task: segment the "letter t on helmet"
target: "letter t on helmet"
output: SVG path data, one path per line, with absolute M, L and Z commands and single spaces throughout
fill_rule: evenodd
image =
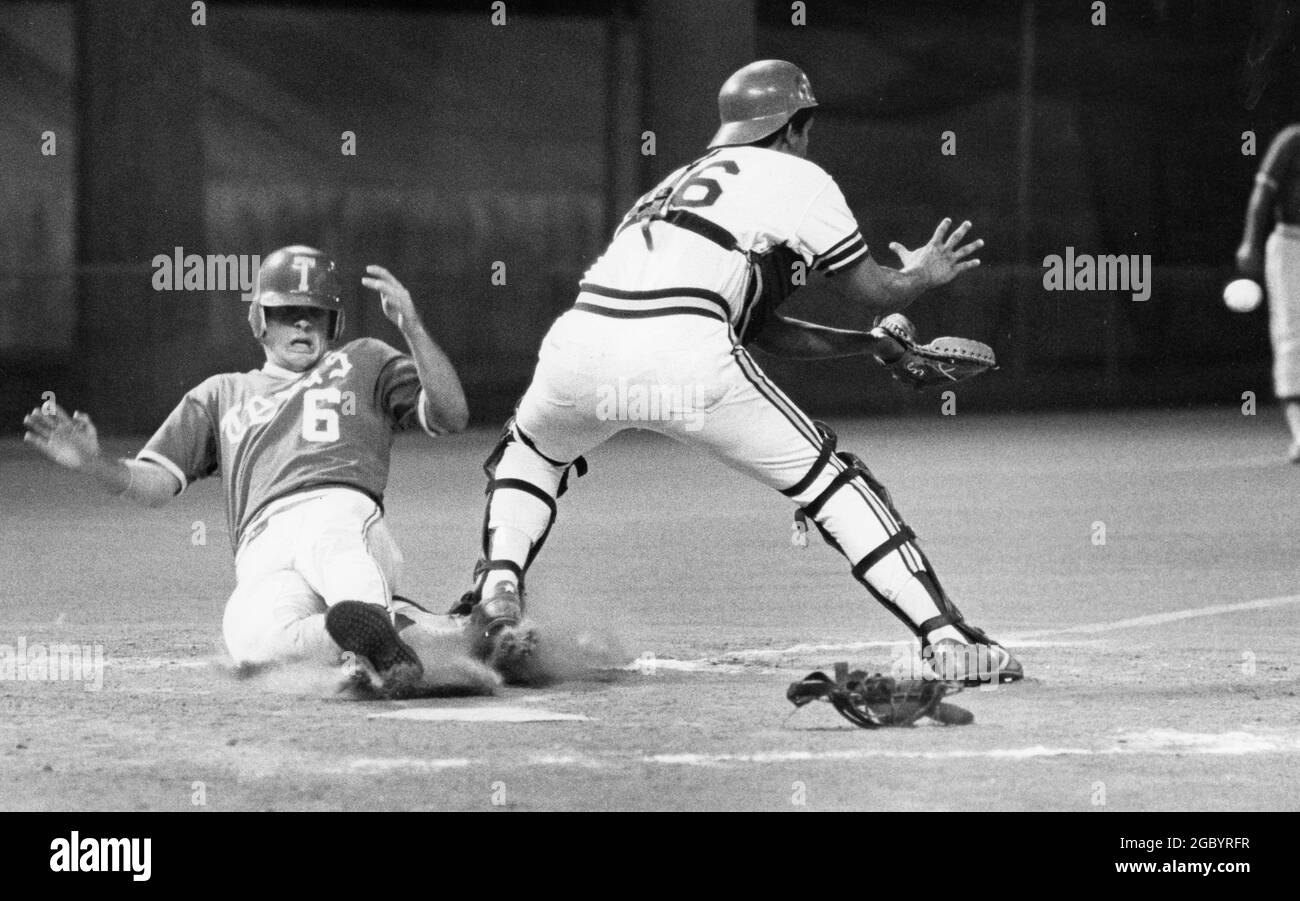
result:
M 335 263 L 322 251 L 302 245 L 295 245 L 276 250 L 265 259 L 259 269 L 249 314 L 249 320 L 254 336 L 260 339 L 266 330 L 264 307 L 307 306 L 329 310 L 333 313 L 330 340 L 337 341 L 342 334 L 344 323 L 344 314 L 341 297 L 341 284 Z

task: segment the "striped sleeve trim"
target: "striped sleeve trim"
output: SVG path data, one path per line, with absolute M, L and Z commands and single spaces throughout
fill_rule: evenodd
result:
M 850 265 L 867 254 L 867 246 L 860 232 L 856 230 L 854 233 L 834 245 L 830 249 L 814 258 L 813 268 L 830 273 L 838 271 Z
M 178 466 L 164 456 L 156 452 L 146 449 L 139 452 L 136 456 L 136 460 L 157 464 L 174 476 L 180 483 L 180 491 L 183 492 L 188 486 L 188 480 Z

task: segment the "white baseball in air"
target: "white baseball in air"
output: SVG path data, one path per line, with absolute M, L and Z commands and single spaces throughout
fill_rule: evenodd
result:
M 1239 278 L 1228 283 L 1223 292 L 1223 299 L 1226 306 L 1232 311 L 1242 313 L 1251 312 L 1258 307 L 1262 299 L 1262 288 L 1253 280 L 1245 278 Z

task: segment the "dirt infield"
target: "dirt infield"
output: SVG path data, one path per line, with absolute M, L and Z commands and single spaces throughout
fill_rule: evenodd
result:
M 7 809 L 828 809 L 1293 810 L 1300 807 L 1300 577 L 1295 566 L 1300 468 L 1284 464 L 1285 432 L 1275 411 L 1136 412 L 1117 415 L 942 417 L 835 422 L 841 447 L 859 452 L 887 486 L 968 618 L 1014 648 L 1030 677 L 1025 683 L 956 697 L 976 715 L 975 725 L 863 732 L 821 704 L 793 713 L 783 694 L 789 681 L 840 660 L 887 671 L 908 634 L 849 578 L 846 563 L 814 537 L 805 551 L 790 547 L 788 503 L 707 459 L 649 435 L 625 435 L 591 457 L 591 473 L 573 484 L 530 584 L 535 615 L 556 632 L 618 645 L 629 664 L 542 689 L 509 689 L 492 698 L 374 703 L 332 699 L 318 673 L 236 679 L 221 648 L 220 619 L 233 571 L 217 483 L 197 485 L 163 511 L 138 510 L 98 495 L 13 442 L 0 445 L 0 705 L 0 807 Z M 402 589 L 443 608 L 460 593 L 476 555 L 483 489 L 479 466 L 496 433 L 484 429 L 437 442 L 403 439 L 395 458 L 387 515 L 407 558 Z M 56 680 L 5 675 L 4 660 L 40 647 L 65 665 Z

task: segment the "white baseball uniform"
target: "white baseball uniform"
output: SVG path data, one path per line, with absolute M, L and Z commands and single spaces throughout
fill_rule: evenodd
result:
M 482 558 L 476 570 L 478 593 L 487 597 L 501 581 L 520 580 L 548 535 L 569 465 L 623 428 L 647 428 L 701 449 L 793 499 L 853 565 L 853 575 L 919 636 L 987 638 L 966 626 L 879 483 L 856 458 L 835 452 L 833 433 L 813 422 L 768 379 L 744 348 L 811 267 L 833 275 L 867 259 L 867 246 L 838 186 L 821 167 L 795 155 L 755 146 L 720 147 L 677 171 L 641 199 L 624 220 L 606 252 L 584 275 L 575 307 L 557 320 L 544 339 L 536 372 L 494 461 Z
M 235 549 L 237 585 L 227 604 L 222 626 L 227 648 L 237 663 L 264 663 L 302 657 L 337 663 L 340 651 L 323 627 L 327 606 L 346 599 L 390 607 L 403 557 L 383 521 L 382 504 L 394 431 L 418 426 L 435 435 L 425 419 L 423 394 L 413 360 L 383 342 L 364 337 L 326 353 L 313 369 L 298 374 L 268 362 L 259 370 L 213 376 L 188 393 L 137 457 L 165 467 L 184 486 L 219 472 L 223 478 L 229 528 Z
M 604 255 L 584 275 L 575 309 L 563 315 L 544 339 L 535 380 L 521 402 L 515 421 L 543 454 L 557 461 L 573 460 L 623 428 L 638 427 L 662 432 L 702 446 L 731 465 L 781 489 L 796 483 L 822 443 L 815 427 L 764 375 L 742 346 L 761 326 L 779 297 L 762 279 L 795 276 L 798 267 L 837 272 L 865 258 L 868 249 L 835 181 L 815 164 L 792 155 L 755 147 L 723 147 L 670 175 L 656 190 L 676 185 L 668 216 L 700 227 L 696 231 L 670 221 L 626 222 Z M 751 256 L 767 255 L 772 265 L 765 273 L 751 264 Z M 721 229 L 713 238 L 700 232 Z
M 1300 398 L 1300 226 L 1279 221 L 1265 243 L 1265 278 L 1269 300 L 1269 325 L 1274 354 L 1273 370 L 1275 393 L 1278 398 L 1288 400 Z

